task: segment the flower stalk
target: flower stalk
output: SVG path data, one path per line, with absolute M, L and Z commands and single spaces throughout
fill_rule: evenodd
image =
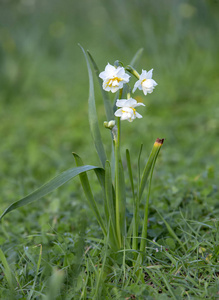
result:
M 120 174 L 119 170 L 120 152 L 120 133 L 121 123 L 120 118 L 117 118 L 117 136 L 115 142 L 115 178 L 116 198 L 116 230 L 119 247 L 120 249 L 122 246 L 122 242 L 120 226 L 121 222 L 121 204 L 122 204 L 120 192 Z
M 139 74 L 132 66 L 128 65 L 127 67 L 126 65 L 126 69 L 125 67 L 126 71 L 127 71 L 131 74 L 134 75 L 138 80 L 140 76 Z

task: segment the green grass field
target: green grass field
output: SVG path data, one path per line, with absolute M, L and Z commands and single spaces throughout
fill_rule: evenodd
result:
M 156 138 L 166 138 L 155 169 L 150 202 L 148 235 L 149 240 L 147 256 L 139 271 L 132 267 L 133 254 L 127 250 L 115 254 L 103 244 L 101 231 L 86 201 L 78 178 L 38 201 L 8 214 L 0 223 L 0 299 L 163 299 L 219 299 L 219 205 L 218 180 L 219 148 L 218 144 L 219 130 L 219 61 L 218 57 L 219 49 L 219 1 L 182 1 L 98 0 L 90 1 L 30 0 L 0 1 L 0 139 L 0 214 L 13 202 L 23 197 L 62 171 L 75 166 L 72 151 L 80 154 L 86 164 L 100 165 L 93 145 L 87 116 L 88 78 L 85 60 L 78 43 L 91 52 L 101 71 L 109 61 L 112 65 L 117 58 L 127 65 L 139 48 L 145 48 L 137 66 L 137 70 L 154 68 L 154 78 L 158 84 L 155 92 L 145 97 L 139 92 L 138 99 L 145 102 L 144 118 L 132 124 L 124 121 L 122 131 L 122 156 L 129 147 L 137 179 L 137 154 L 143 142 L 142 165 L 146 160 Z M 110 151 L 110 133 L 101 125 L 105 119 L 99 86 L 95 80 L 95 89 L 100 128 L 104 143 Z M 98 204 L 102 202 L 101 193 L 95 180 L 90 173 Z

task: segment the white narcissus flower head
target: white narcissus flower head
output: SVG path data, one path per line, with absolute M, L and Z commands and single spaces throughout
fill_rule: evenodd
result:
M 117 68 L 113 66 L 108 63 L 106 67 L 105 66 L 105 71 L 101 72 L 99 75 L 99 76 L 103 81 L 103 89 L 107 91 L 112 91 L 110 92 L 114 93 L 120 89 L 123 88 L 123 84 L 128 83 L 129 81 L 130 76 L 129 75 L 125 73 L 125 69 L 124 68 L 119 66 Z
M 138 87 L 139 90 L 143 90 L 144 95 L 147 95 L 147 93 L 152 93 L 153 91 L 153 90 L 157 84 L 155 80 L 152 79 L 152 75 L 153 69 L 151 69 L 151 70 L 147 72 L 146 70 L 142 70 L 142 72 L 139 79 L 135 84 L 133 90 L 133 94 Z
M 138 103 L 135 99 L 131 98 L 129 99 L 124 99 L 118 100 L 117 99 L 116 106 L 120 108 L 115 112 L 115 116 L 121 118 L 121 120 L 127 120 L 130 122 L 131 122 L 136 118 L 142 118 L 142 114 L 141 116 L 136 110 L 135 107 L 142 106 L 146 106 L 142 103 Z

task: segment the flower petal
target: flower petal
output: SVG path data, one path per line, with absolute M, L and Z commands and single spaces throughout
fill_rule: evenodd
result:
M 128 112 L 123 112 L 122 117 L 121 115 L 121 120 L 128 120 L 132 119 L 132 114 Z
M 137 118 L 143 118 L 142 115 L 137 112 L 135 112 L 136 119 Z
M 123 111 L 122 113 L 122 108 L 121 108 L 117 110 L 114 114 L 116 117 L 122 117 Z
M 131 98 L 130 98 L 126 100 L 125 106 L 128 107 L 135 107 L 137 103 L 137 101 L 135 99 Z
M 141 102 L 137 102 L 139 103 L 135 103 L 137 104 L 134 106 L 132 107 L 145 106 L 145 104 Z
M 119 107 L 124 107 L 127 101 L 127 99 L 120 99 L 119 101 L 119 98 L 116 102 L 116 106 Z
M 147 73 L 147 77 L 145 78 L 150 79 L 151 79 L 153 74 L 153 69 L 149 70 Z
M 105 72 L 109 73 L 113 73 L 116 72 L 116 68 L 112 65 L 108 63 L 106 67 L 105 68 Z
M 141 80 L 138 80 L 138 82 L 137 80 L 135 84 L 132 92 L 134 93 L 137 88 L 141 89 Z

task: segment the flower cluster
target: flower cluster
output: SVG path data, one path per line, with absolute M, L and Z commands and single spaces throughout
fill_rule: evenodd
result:
M 125 73 L 125 67 L 117 67 L 113 66 L 108 63 L 104 71 L 99 74 L 99 76 L 103 81 L 103 89 L 106 91 L 111 91 L 113 94 L 119 90 L 123 89 L 123 85 L 128 83 L 131 76 Z M 123 99 L 117 100 L 116 105 L 119 109 L 115 112 L 115 116 L 120 118 L 122 120 L 127 120 L 131 122 L 136 118 L 142 118 L 142 116 L 136 111 L 135 107 L 142 106 L 146 106 L 142 103 L 138 103 L 135 99 L 129 97 L 128 99 Z M 132 68 L 130 69 L 127 68 L 129 72 L 136 76 L 139 80 L 136 82 L 132 91 L 134 93 L 138 89 L 143 91 L 144 95 L 152 93 L 154 89 L 157 84 L 152 78 L 153 69 L 147 72 L 146 70 L 142 70 L 141 76 L 137 72 L 137 71 Z

